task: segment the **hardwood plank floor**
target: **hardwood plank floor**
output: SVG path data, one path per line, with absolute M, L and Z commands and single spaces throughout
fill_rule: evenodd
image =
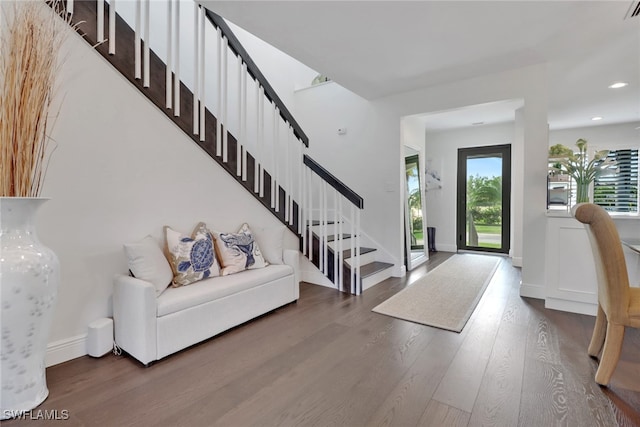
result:
M 408 322 L 371 312 L 372 308 L 446 260 L 451 254 L 440 252 L 404 278 L 391 278 L 355 297 L 323 287 L 302 283 L 299 301 L 145 368 L 127 356 L 84 357 L 46 369 L 50 396 L 37 410 L 68 411 L 70 419 L 58 422 L 67 426 L 312 426 L 338 425 L 351 426 L 517 426 L 640 426 L 640 331 L 627 329 L 621 359 L 608 388 L 599 387 L 593 380 L 597 364 L 586 352 L 595 318 L 545 309 L 543 301 L 519 297 L 520 272 L 504 259 L 468 323 L 460 334 Z M 8 427 L 32 424 L 34 420 L 16 419 L 1 422 Z

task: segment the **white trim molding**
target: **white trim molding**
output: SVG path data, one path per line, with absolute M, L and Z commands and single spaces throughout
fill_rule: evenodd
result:
M 82 334 L 76 336 L 49 343 L 47 347 L 45 358 L 45 366 L 48 367 L 55 365 L 80 357 L 87 355 L 86 344 L 87 334 Z
M 545 300 L 546 296 L 546 290 L 544 286 L 535 285 L 531 284 L 526 284 L 521 282 L 520 287 L 520 297 L 526 297 Z

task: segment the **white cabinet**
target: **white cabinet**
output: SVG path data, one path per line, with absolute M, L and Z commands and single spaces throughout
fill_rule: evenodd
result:
M 547 221 L 546 284 L 545 307 L 565 311 L 593 315 L 597 314 L 597 286 L 595 269 L 590 245 L 584 225 L 568 215 L 562 216 L 548 216 Z
M 559 310 L 592 315 L 597 314 L 597 286 L 595 268 L 590 243 L 584 225 L 576 220 L 567 213 L 549 211 L 547 219 L 545 307 Z M 622 238 L 640 238 L 640 217 L 614 217 L 617 228 Z M 640 256 L 636 253 L 627 248 L 623 247 L 631 286 L 640 286 Z

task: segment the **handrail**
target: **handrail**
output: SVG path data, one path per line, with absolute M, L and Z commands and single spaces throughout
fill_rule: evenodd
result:
M 356 193 L 314 160 L 305 154 L 303 160 L 304 164 L 324 180 L 358 208 L 363 210 L 363 198 Z
M 309 139 L 288 109 L 252 59 L 223 18 L 204 7 L 206 16 L 215 27 L 220 29 L 223 35 L 227 38 L 230 49 L 238 56 L 240 56 L 247 67 L 248 72 L 254 80 L 258 81 L 263 88 L 266 96 L 270 101 L 275 103 L 279 110 L 282 118 L 292 126 L 295 135 L 305 146 L 309 147 Z

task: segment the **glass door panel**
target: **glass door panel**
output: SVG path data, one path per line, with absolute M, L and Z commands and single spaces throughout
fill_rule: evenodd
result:
M 482 251 L 508 253 L 509 249 L 510 221 L 510 145 L 504 146 L 479 147 L 459 150 L 458 157 L 458 249 L 478 250 Z
M 409 223 L 411 246 L 411 250 L 424 249 L 424 234 L 422 206 L 421 192 L 419 174 L 419 166 L 418 155 L 414 155 L 405 158 L 406 170 L 407 195 L 408 199 Z

